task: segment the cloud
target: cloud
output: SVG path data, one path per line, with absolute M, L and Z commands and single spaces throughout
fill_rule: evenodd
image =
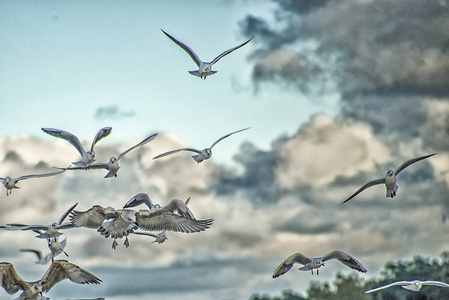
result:
M 129 118 L 135 116 L 135 112 L 133 111 L 125 111 L 117 105 L 110 105 L 112 106 L 108 106 L 98 107 L 95 113 L 95 118 L 99 120 L 117 120 L 125 118 Z

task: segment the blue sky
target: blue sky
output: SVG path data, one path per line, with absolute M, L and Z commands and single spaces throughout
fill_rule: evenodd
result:
M 87 147 L 98 129 L 111 125 L 112 133 L 96 145 L 97 162 L 105 162 L 156 131 L 157 139 L 123 157 L 118 178 L 104 179 L 105 171 L 72 171 L 53 177 L 21 181 L 10 197 L 0 191 L 0 224 L 13 223 L 50 224 L 77 201 L 77 210 L 84 211 L 95 205 L 121 207 L 135 194 L 146 191 L 155 203 L 164 204 L 174 198 L 191 200 L 189 206 L 198 219 L 214 218 L 213 226 L 201 234 L 168 233 L 169 240 L 160 245 L 151 244 L 152 238 L 130 235 L 130 248 L 111 249 L 112 240 L 101 237 L 96 231 L 83 228 L 66 230 L 68 259 L 104 279 L 100 286 L 80 286 L 67 281 L 45 294 L 53 299 L 105 297 L 113 300 L 155 297 L 166 299 L 248 299 L 254 292 L 278 295 L 287 288 L 304 294 L 310 280 L 331 281 L 339 271 L 349 275 L 352 270 L 337 262 L 329 262 L 318 277 L 295 269 L 275 280 L 270 276 L 280 262 L 295 251 L 317 257 L 337 248 L 356 256 L 369 271 L 362 278 L 376 277 L 387 261 L 412 258 L 415 254 L 435 258 L 449 247 L 444 217 L 448 215 L 449 156 L 448 121 L 449 80 L 448 1 L 289 1 L 0 1 L 0 98 L 1 108 L 0 151 L 0 176 L 17 176 L 53 171 L 53 166 L 64 167 L 80 158 L 72 145 L 41 132 L 41 126 L 64 129 L 78 135 Z M 33 258 L 18 251 L 25 246 L 48 252 L 47 246 L 27 232 L 1 232 L 0 259 L 13 263 L 26 280 L 38 280 L 49 266 L 34 265 Z M 398 176 L 399 193 L 395 199 L 386 198 L 382 185 L 368 189 L 344 206 L 337 205 L 368 180 L 378 178 L 410 158 L 437 152 L 436 156 L 409 167 Z M 161 32 L 161 28 L 193 48 L 204 61 L 255 36 L 250 43 L 223 58 L 212 68 L 219 72 L 203 81 L 187 73 L 197 67 L 187 54 Z M 219 142 L 211 159 L 197 165 L 186 152 L 153 161 L 154 156 L 179 147 L 206 148 L 224 134 L 247 127 L 252 128 Z

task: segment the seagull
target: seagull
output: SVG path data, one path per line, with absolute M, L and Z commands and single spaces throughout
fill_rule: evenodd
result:
M 107 136 L 111 133 L 112 127 L 104 127 L 98 131 L 93 141 L 91 146 L 90 151 L 86 151 L 77 136 L 69 132 L 63 130 L 51 128 L 42 128 L 43 131 L 52 136 L 64 139 L 75 147 L 81 156 L 81 160 L 72 163 L 76 166 L 87 168 L 89 164 L 93 163 L 95 160 L 95 156 L 94 145 L 98 142 L 103 138 Z
M 7 262 L 0 262 L 0 283 L 7 293 L 11 295 L 16 293 L 21 289 L 23 292 L 18 299 L 23 300 L 32 300 L 45 299 L 42 295 L 43 292 L 48 292 L 56 284 L 65 279 L 68 279 L 75 283 L 82 284 L 100 284 L 101 280 L 96 276 L 74 264 L 65 260 L 54 260 L 51 265 L 43 277 L 39 281 L 31 282 L 27 282 L 20 277 L 11 263 Z
M 150 236 L 154 237 L 156 239 L 151 243 L 155 243 L 156 242 L 160 244 L 164 242 L 168 239 L 167 235 L 164 230 L 158 234 L 154 234 L 149 232 L 145 232 L 135 231 L 134 234 Z
M 180 151 L 188 151 L 195 152 L 198 154 L 191 157 L 198 163 L 202 162 L 204 160 L 211 158 L 212 154 L 212 149 L 217 143 L 233 134 L 249 129 L 251 128 L 249 126 L 248 128 L 242 129 L 225 135 L 221 137 L 212 144 L 211 147 L 200 150 L 193 148 L 183 148 L 175 150 L 170 151 L 159 155 L 153 158 L 154 159 L 155 159 L 167 156 L 176 153 Z
M 442 287 L 449 287 L 449 284 L 437 281 L 426 281 L 415 280 L 411 281 L 400 281 L 396 282 L 376 288 L 365 291 L 362 293 L 369 293 L 388 288 L 392 286 L 400 286 L 405 289 L 407 289 L 413 291 L 418 291 L 421 289 L 422 285 L 430 285 Z
M 298 270 L 305 271 L 311 271 L 313 276 L 313 269 L 317 269 L 317 275 L 319 275 L 319 268 L 325 265 L 324 262 L 332 259 L 336 259 L 347 266 L 360 272 L 366 273 L 367 271 L 365 267 L 357 260 L 355 258 L 344 252 L 339 250 L 334 250 L 321 257 L 315 258 L 311 258 L 307 257 L 300 253 L 295 253 L 288 257 L 278 266 L 273 275 L 273 278 L 276 278 L 288 272 L 292 268 L 293 264 L 298 263 L 305 265 Z
M 401 165 L 394 171 L 389 169 L 384 178 L 376 179 L 367 183 L 360 188 L 343 202 L 340 205 L 344 204 L 352 199 L 364 190 L 375 185 L 381 184 L 385 184 L 386 188 L 386 197 L 394 198 L 396 195 L 398 187 L 396 184 L 396 176 L 403 170 L 409 166 L 421 160 L 428 158 L 437 154 L 436 152 L 432 154 L 423 156 L 411 159 L 406 161 Z
M 114 239 L 112 247 L 114 250 L 117 245 L 116 239 L 126 237 L 124 244 L 127 248 L 129 246 L 128 235 L 138 228 L 149 231 L 171 231 L 189 233 L 205 231 L 213 223 L 213 219 L 199 220 L 187 218 L 183 216 L 178 215 L 171 211 L 163 208 L 151 211 L 149 210 L 141 210 L 137 211 L 129 209 L 115 209 L 111 207 L 104 208 L 98 205 L 96 205 L 86 211 L 72 211 L 70 217 L 71 223 L 78 227 L 85 227 L 95 229 L 102 235 L 106 237 L 110 237 Z
M 48 240 L 48 247 L 50 248 L 51 252 L 51 257 L 52 261 L 54 261 L 54 257 L 62 253 L 63 253 L 68 257 L 69 255 L 64 250 L 66 246 L 67 242 L 67 238 L 65 238 L 62 242 L 58 242 L 57 238 L 52 239 L 54 240 Z
M 4 177 L 0 177 L 0 181 L 2 182 L 6 189 L 6 195 L 8 196 L 12 193 L 12 189 L 20 189 L 20 187 L 16 186 L 17 183 L 22 180 L 33 178 L 48 177 L 57 175 L 62 173 L 66 171 L 64 170 L 60 170 L 62 171 L 50 172 L 52 173 L 38 174 L 26 175 L 18 177 L 19 178 L 13 178 L 9 176 Z
M 5 226 L 0 226 L 1 229 L 12 230 L 31 230 L 38 233 L 37 238 L 45 239 L 50 240 L 51 238 L 55 238 L 63 234 L 58 231 L 61 229 L 65 229 L 74 228 L 75 226 L 69 222 L 63 223 L 65 219 L 69 214 L 77 205 L 78 203 L 73 204 L 60 218 L 58 222 L 54 222 L 49 225 L 29 225 L 13 223 L 8 224 Z
M 32 249 L 22 249 L 19 251 L 23 252 L 27 252 L 36 253 L 34 254 L 38 257 L 37 258 L 36 264 L 46 264 L 49 262 L 50 262 L 52 254 L 51 252 L 49 253 L 44 257 L 41 251 L 40 250 Z
M 120 167 L 119 160 L 125 156 L 128 152 L 149 142 L 153 140 L 157 135 L 157 133 L 151 135 L 139 143 L 120 154 L 117 158 L 115 157 L 111 157 L 108 163 L 95 163 L 87 165 L 87 169 L 105 169 L 109 171 L 104 178 L 118 177 L 117 176 L 117 172 L 119 171 Z M 75 167 L 70 167 L 66 169 L 73 170 L 77 170 L 86 169 L 86 167 L 82 167 L 79 166 Z
M 187 206 L 190 200 L 190 197 L 184 202 L 178 199 L 173 199 L 166 205 L 162 207 L 159 205 L 154 205 L 148 195 L 144 193 L 139 193 L 134 196 L 127 202 L 123 208 L 135 207 L 141 204 L 146 204 L 150 210 L 158 209 L 162 208 L 178 214 L 179 215 L 189 219 L 196 220 L 191 210 Z
M 188 46 L 167 33 L 161 29 L 163 33 L 179 46 L 185 51 L 187 52 L 194 62 L 195 62 L 199 69 L 194 71 L 189 71 L 190 74 L 198 77 L 206 79 L 206 76 L 213 75 L 218 71 L 212 71 L 212 66 L 216 63 L 222 58 L 235 50 L 245 45 L 251 41 L 254 37 L 243 43 L 237 46 L 225 51 L 219 55 L 213 60 L 210 62 L 205 62 L 201 61 L 197 54 Z

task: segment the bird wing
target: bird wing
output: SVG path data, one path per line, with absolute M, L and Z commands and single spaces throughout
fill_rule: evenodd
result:
M 432 285 L 442 287 L 449 287 L 449 284 L 443 282 L 437 281 L 422 281 L 422 284 L 425 285 Z
M 35 253 L 35 254 L 37 257 L 39 261 L 43 259 L 43 256 L 41 251 L 40 250 L 32 249 L 20 249 L 20 252 L 30 252 Z
M 76 203 L 70 207 L 61 217 L 58 222 L 58 223 L 60 226 L 65 219 L 70 213 L 77 205 L 79 203 Z
M 364 291 L 363 293 L 369 293 L 374 292 L 379 290 L 388 288 L 392 286 L 398 286 L 409 285 L 412 283 L 409 281 L 399 281 L 397 282 L 396 282 L 382 286 L 372 289 Z
M 180 47 L 189 54 L 189 55 L 196 64 L 199 67 L 202 62 L 196 53 L 187 45 L 178 40 L 167 33 L 163 30 L 161 29 L 162 32 Z
M 85 166 L 72 166 L 66 169 L 69 170 L 86 170 L 86 167 L 88 170 L 93 169 L 104 169 L 108 170 L 108 164 L 106 163 L 95 163 Z
M 144 235 L 151 236 L 157 238 L 159 235 L 148 232 L 142 232 L 136 231 L 132 233 L 135 233 L 133 234 Z
M 139 143 L 132 147 L 128 149 L 122 153 L 117 157 L 117 160 L 119 160 L 129 152 L 134 149 L 138 147 L 142 146 L 151 141 L 159 134 L 157 133 L 155 133 L 146 138 Z
M 415 158 L 408 160 L 402 164 L 394 171 L 394 175 L 396 176 L 398 174 L 403 170 L 412 164 L 413 164 L 421 160 L 428 158 L 437 154 L 438 153 L 434 153 L 432 154 L 423 156 Z
M 288 257 L 278 266 L 273 274 L 273 278 L 276 278 L 288 272 L 292 267 L 295 262 L 296 262 L 300 263 L 304 265 L 310 263 L 312 260 L 304 255 L 300 253 L 294 253 Z
M 51 128 L 42 128 L 42 130 L 46 133 L 55 137 L 60 138 L 65 140 L 74 146 L 80 154 L 82 156 L 84 156 L 85 151 L 79 139 L 73 134 L 69 132 L 63 130 Z
M 385 178 L 380 178 L 375 180 L 374 180 L 367 183 L 361 187 L 354 193 L 344 201 L 339 205 L 341 205 L 351 200 L 352 199 L 364 190 L 375 185 L 381 184 L 385 183 Z
M 336 259 L 347 266 L 358 271 L 365 273 L 367 272 L 366 268 L 356 259 L 348 254 L 342 251 L 338 250 L 335 250 L 328 253 L 324 256 L 322 257 L 322 261 L 324 262 L 331 259 Z
M 26 282 L 19 276 L 14 267 L 11 263 L 5 262 L 1 262 L 0 265 L 0 283 L 7 293 L 11 295 L 19 291 L 19 290 L 23 290 L 26 289 L 29 284 Z
M 250 129 L 250 127 L 246 128 L 236 131 L 233 132 L 225 135 L 221 137 L 213 143 L 211 147 L 209 148 L 211 149 L 219 142 L 224 139 L 234 134 L 245 130 Z
M 27 179 L 31 178 L 35 178 L 46 177 L 57 175 L 62 173 L 66 171 L 68 169 L 64 169 L 59 171 L 47 173 L 41 174 L 37 174 L 27 175 L 21 176 L 15 179 L 16 180 L 18 181 Z
M 136 222 L 138 226 L 142 229 L 150 231 L 171 231 L 189 233 L 198 232 L 206 230 L 213 223 L 213 219 L 201 220 L 194 220 L 185 218 L 177 215 L 170 211 L 163 209 L 154 211 L 142 210 L 136 213 Z
M 100 141 L 102 139 L 110 134 L 112 129 L 111 127 L 105 127 L 101 129 L 100 129 L 97 133 L 93 140 L 90 150 L 91 151 L 93 151 L 93 149 L 96 143 Z
M 67 278 L 76 283 L 81 284 L 100 284 L 101 280 L 97 277 L 89 272 L 72 263 L 65 260 L 55 260 L 51 265 L 41 280 L 42 288 L 43 292 L 48 292 L 54 285 Z
M 211 63 L 212 65 L 214 64 L 223 57 L 227 55 L 237 49 L 245 45 L 251 41 L 254 37 L 254 35 L 252 38 L 245 42 L 237 46 L 225 51 L 216 57 Z
M 96 205 L 88 210 L 83 212 L 73 210 L 70 215 L 70 219 L 71 223 L 78 227 L 84 227 L 96 229 L 99 228 L 105 219 L 112 218 L 115 216 L 115 210 L 111 208 L 110 212 L 107 208 L 104 208 L 98 205 Z
M 139 205 L 142 204 L 146 204 L 150 210 L 155 208 L 148 194 L 144 193 L 139 193 L 135 195 L 122 207 L 125 208 L 134 207 Z
M 192 212 L 188 207 L 182 200 L 176 199 L 172 199 L 168 204 L 164 206 L 164 209 L 174 212 L 176 212 L 180 215 L 186 218 L 190 219 L 195 220 L 195 218 Z
M 167 156 L 181 151 L 188 151 L 195 152 L 199 154 L 201 154 L 201 151 L 197 149 L 191 148 L 180 148 L 182 149 L 178 149 L 167 152 L 159 155 L 153 158 L 154 159 L 155 159 Z

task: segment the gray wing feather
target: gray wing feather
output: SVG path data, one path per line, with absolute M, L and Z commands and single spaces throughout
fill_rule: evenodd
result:
M 211 149 L 219 142 L 224 139 L 234 134 L 245 130 L 250 129 L 250 127 L 246 128 L 236 131 L 233 132 L 228 134 L 221 137 L 213 143 L 211 147 L 209 148 Z
M 65 140 L 74 146 L 80 154 L 82 156 L 84 156 L 85 151 L 79 139 L 73 134 L 69 132 L 63 130 L 51 128 L 42 128 L 42 130 L 46 133 L 55 137 L 60 138 Z
M 237 46 L 225 51 L 216 57 L 211 63 L 212 65 L 216 63 L 217 62 L 222 58 L 227 55 L 250 42 L 254 37 L 254 35 L 252 38 L 245 42 Z
M 341 205 L 351 200 L 352 199 L 364 190 L 375 185 L 381 184 L 385 183 L 385 178 L 380 178 L 375 180 L 374 180 L 367 183 L 361 187 L 354 193 L 344 201 L 339 205 Z
M 90 209 L 86 211 L 82 212 L 78 211 L 72 211 L 70 215 L 70 219 L 71 223 L 78 227 L 85 227 L 94 229 L 98 229 L 101 225 L 103 221 L 109 218 L 113 218 L 116 214 L 115 215 L 115 210 L 109 212 L 108 210 L 100 206 L 96 205 Z
M 154 211 L 142 210 L 136 213 L 136 222 L 138 226 L 142 229 L 150 231 L 171 231 L 187 233 L 191 233 L 203 231 L 210 227 L 213 222 L 213 219 L 201 220 L 194 220 L 185 218 L 177 215 L 170 211 L 163 209 Z
M 338 250 L 334 250 L 323 256 L 322 261 L 324 262 L 328 260 L 335 259 L 336 259 L 347 266 L 358 271 L 366 273 L 367 271 L 365 267 L 356 259 L 350 255 L 342 251 Z
M 399 281 L 397 282 L 396 282 L 382 286 L 372 289 L 364 291 L 363 293 L 369 293 L 374 292 L 379 290 L 388 288 L 392 286 L 399 286 L 408 285 L 412 283 L 411 281 Z
M 154 159 L 155 159 L 167 156 L 181 151 L 188 151 L 195 152 L 199 154 L 201 154 L 201 151 L 197 149 L 191 148 L 180 148 L 182 149 L 178 149 L 167 152 L 159 155 L 153 158 Z
M 20 249 L 21 252 L 30 252 L 35 253 L 36 257 L 37 255 L 38 260 L 42 260 L 43 258 L 42 252 L 38 250 L 32 249 Z
M 58 222 L 58 223 L 60 226 L 65 219 L 70 213 L 78 204 L 79 203 L 76 203 L 70 207 L 61 217 Z
M 422 284 L 425 285 L 432 285 L 442 287 L 449 287 L 449 284 L 443 282 L 435 281 L 423 281 Z
M 15 179 L 16 180 L 18 181 L 27 179 L 31 178 L 35 178 L 48 177 L 60 174 L 66 171 L 68 169 L 64 169 L 59 171 L 47 173 L 41 174 L 37 174 L 27 175 L 21 176 Z
M 93 151 L 93 149 L 96 143 L 100 141 L 102 139 L 110 134 L 112 129 L 111 127 L 105 127 L 101 129 L 97 132 L 97 133 L 93 140 L 90 150 Z
M 119 160 L 129 152 L 134 149 L 138 147 L 142 146 L 151 141 L 159 134 L 157 133 L 151 135 L 139 143 L 132 147 L 128 149 L 122 153 L 117 157 L 117 160 Z
M 415 158 L 408 160 L 402 164 L 394 171 L 394 175 L 396 175 L 400 173 L 403 170 L 412 164 L 413 164 L 421 160 L 428 158 L 437 154 L 438 153 L 434 153 L 432 154 L 423 156 Z
M 202 62 L 196 53 L 187 45 L 178 40 L 161 29 L 162 32 L 180 47 L 189 54 L 189 55 L 196 64 L 199 67 Z
M 277 268 L 273 274 L 273 278 L 276 278 L 286 273 L 293 267 L 294 263 L 300 263 L 304 265 L 310 263 L 312 260 L 309 258 L 300 253 L 294 253 L 285 259 Z
M 1 285 L 5 290 L 8 294 L 13 294 L 19 291 L 20 290 L 26 289 L 28 283 L 26 282 L 19 276 L 14 267 L 11 263 L 6 262 L 2 262 L 1 264 L 0 262 L 0 283 Z

